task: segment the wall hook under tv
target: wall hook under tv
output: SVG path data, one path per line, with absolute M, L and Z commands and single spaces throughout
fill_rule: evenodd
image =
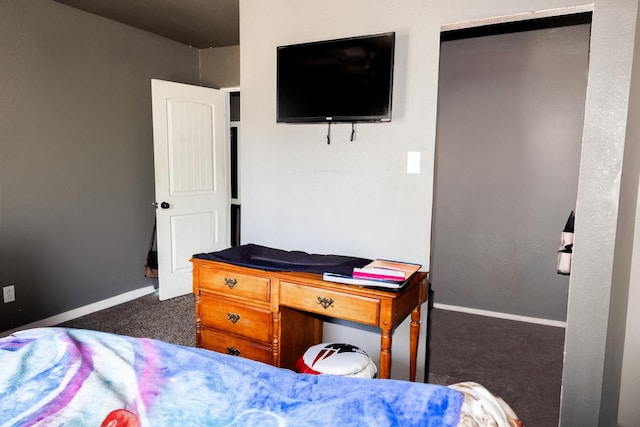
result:
M 354 141 L 355 137 L 356 130 L 355 129 L 355 122 L 352 122 L 352 128 L 350 140 L 352 142 Z
M 328 146 L 331 142 L 330 134 L 331 128 L 331 122 L 328 122 L 328 126 L 327 141 Z

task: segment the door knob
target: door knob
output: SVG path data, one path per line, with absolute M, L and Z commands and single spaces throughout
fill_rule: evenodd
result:
M 160 205 L 161 208 L 164 209 L 168 209 L 170 207 L 169 203 L 166 202 L 162 202 Z

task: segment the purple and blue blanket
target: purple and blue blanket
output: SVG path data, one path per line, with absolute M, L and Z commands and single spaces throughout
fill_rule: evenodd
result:
M 217 353 L 202 349 L 179 346 L 156 340 L 129 337 L 93 331 L 61 328 L 42 328 L 19 332 L 0 339 L 0 426 L 64 425 L 76 426 L 125 425 L 130 426 L 119 415 L 127 415 L 143 426 L 454 426 L 458 425 L 463 398 L 462 393 L 443 386 L 392 380 L 364 379 L 322 375 L 305 375 L 240 358 Z

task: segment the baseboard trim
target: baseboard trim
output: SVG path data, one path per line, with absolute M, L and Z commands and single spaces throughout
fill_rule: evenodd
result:
M 9 335 L 14 332 L 22 330 L 43 327 L 49 327 L 87 315 L 105 309 L 148 295 L 156 291 L 155 286 L 149 286 L 131 291 L 100 301 L 43 319 L 11 330 L 0 332 L 0 337 Z
M 478 309 L 435 303 L 434 302 L 433 307 L 438 309 L 461 312 L 471 314 L 517 321 L 555 327 L 566 328 L 566 322 L 547 319 L 537 318 L 517 315 L 511 314 Z
M 0 336 L 5 336 L 17 331 L 22 330 L 41 327 L 49 327 L 99 311 L 154 293 L 156 290 L 154 286 L 149 286 L 131 291 L 100 301 L 43 319 L 14 329 L 0 332 Z M 434 308 L 504 319 L 556 327 L 566 328 L 566 322 L 517 315 L 445 304 L 438 303 L 434 303 Z

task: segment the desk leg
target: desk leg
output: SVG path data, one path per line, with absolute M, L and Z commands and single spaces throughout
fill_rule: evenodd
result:
M 381 332 L 380 359 L 380 367 L 379 378 L 384 379 L 390 379 L 391 351 L 391 330 L 382 329 Z
M 420 305 L 412 310 L 411 314 L 410 333 L 410 381 L 415 382 L 416 376 L 417 356 L 419 336 L 420 326 Z
M 281 329 L 280 327 L 281 313 L 273 313 L 273 325 L 272 348 L 272 365 L 278 367 L 282 367 L 282 364 L 280 350 L 280 333 Z
M 195 335 L 196 347 L 201 348 L 201 330 L 202 332 L 201 319 L 200 307 L 201 301 L 200 292 L 197 292 L 195 296 L 196 303 L 195 306 Z
M 427 324 L 426 331 L 425 354 L 425 366 L 424 371 L 425 373 L 424 382 L 427 383 L 429 379 L 430 365 L 430 350 L 431 322 L 431 314 L 433 307 L 433 291 L 430 287 L 428 292 L 427 311 Z

